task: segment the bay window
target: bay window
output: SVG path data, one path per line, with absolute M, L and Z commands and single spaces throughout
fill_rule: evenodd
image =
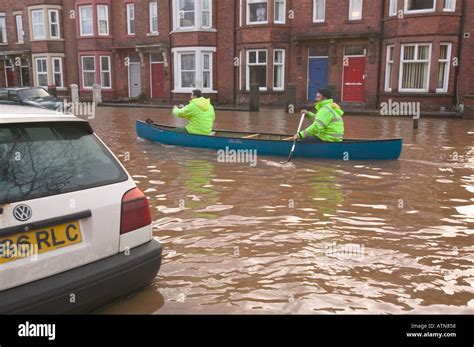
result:
M 389 9 L 389 15 L 392 16 L 396 16 L 398 11 L 398 0 L 390 0 Z
M 48 10 L 49 25 L 50 31 L 49 30 L 50 38 L 60 38 L 59 19 L 59 11 L 57 10 Z
M 109 34 L 109 20 L 108 9 L 108 5 L 97 5 L 97 12 L 98 30 L 98 34 L 101 36 L 108 36 Z
M 36 72 L 36 82 L 37 86 L 42 87 L 47 87 L 48 85 L 48 77 L 47 62 L 47 58 L 45 57 L 41 57 L 39 58 L 35 58 Z
M 274 22 L 280 24 L 285 24 L 286 20 L 286 0 L 275 0 L 274 7 Z
M 264 24 L 268 23 L 268 0 L 247 0 L 247 24 Z
M 213 92 L 213 53 L 217 50 L 213 47 L 188 47 L 184 48 L 177 48 L 173 49 L 175 65 L 175 85 L 174 92 L 190 92 L 194 89 L 201 89 L 205 92 Z
M 81 58 L 82 80 L 82 87 L 85 89 L 89 88 L 90 89 L 94 85 L 95 81 L 95 57 L 93 56 L 82 56 Z
M 5 44 L 7 44 L 7 37 L 6 24 L 5 13 L 0 13 L 0 43 Z
M 456 9 L 456 0 L 444 0 L 443 10 L 446 12 L 454 12 Z
M 33 10 L 32 12 L 31 10 L 32 23 L 33 35 L 33 39 L 43 39 L 45 38 L 44 17 L 44 11 L 42 10 Z
M 401 74 L 399 90 L 403 92 L 428 92 L 429 88 L 429 77 L 431 54 L 431 44 L 407 44 L 402 45 L 401 60 Z
M 52 60 L 53 80 L 55 86 L 61 88 L 64 86 L 63 81 L 63 77 L 62 70 L 63 72 L 62 65 L 62 58 L 58 57 L 53 57 Z
M 174 18 L 174 30 L 193 30 L 208 29 L 212 28 L 212 0 L 173 0 Z
M 282 91 L 284 90 L 285 70 L 285 50 L 281 49 L 277 49 L 275 50 L 274 51 L 274 63 L 273 86 L 273 90 L 278 91 Z
M 92 6 L 88 5 L 86 6 L 80 6 L 79 8 L 80 36 L 92 36 L 94 35 L 93 24 L 93 13 Z
M 100 56 L 100 77 L 101 87 L 104 88 L 111 88 L 111 63 L 110 56 Z
M 415 13 L 430 12 L 434 12 L 436 8 L 436 0 L 404 0 L 405 2 L 405 13 Z
M 387 46 L 386 64 L 385 83 L 385 91 L 387 92 L 391 92 L 392 90 L 393 73 L 394 59 L 394 54 L 395 46 L 391 45 L 392 46 Z

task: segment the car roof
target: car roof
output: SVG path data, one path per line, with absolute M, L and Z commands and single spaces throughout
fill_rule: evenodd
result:
M 38 89 L 44 89 L 40 87 L 3 87 L 5 88 L 0 88 L 0 90 L 15 91 L 21 90 Z
M 17 123 L 22 123 L 53 122 L 57 121 L 62 122 L 66 121 L 87 122 L 87 121 L 77 117 L 73 115 L 62 113 L 57 111 L 33 107 L 26 106 L 10 105 L 0 105 L 0 124 Z

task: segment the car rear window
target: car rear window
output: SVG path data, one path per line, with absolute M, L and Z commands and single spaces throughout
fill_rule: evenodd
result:
M 128 177 L 121 167 L 109 152 L 95 136 L 87 123 L 78 122 L 56 123 L 0 125 L 0 204 L 9 203 L 49 196 L 126 181 Z

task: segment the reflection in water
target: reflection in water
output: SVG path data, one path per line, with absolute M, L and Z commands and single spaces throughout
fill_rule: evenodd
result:
M 134 120 L 151 118 L 159 123 L 174 124 L 164 110 L 144 110 L 139 117 L 136 109 L 100 108 L 93 127 L 119 157 L 130 152 L 130 161 L 123 162 L 149 198 L 154 214 L 154 235 L 164 244 L 163 266 L 153 286 L 130 298 L 113 303 L 102 311 L 109 313 L 415 313 L 474 313 L 474 172 L 474 121 L 421 119 L 419 132 L 413 132 L 411 119 L 363 117 L 347 117 L 348 138 L 359 138 L 404 136 L 404 154 L 399 162 L 353 162 L 296 160 L 291 167 L 272 165 L 280 158 L 260 158 L 255 169 L 243 164 L 217 163 L 217 154 L 211 151 L 170 147 L 139 140 L 134 131 Z M 264 110 L 261 115 L 219 112 L 216 128 L 286 133 L 297 128 L 298 118 Z

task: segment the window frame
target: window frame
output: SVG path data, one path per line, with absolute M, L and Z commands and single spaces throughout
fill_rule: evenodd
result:
M 82 89 L 86 90 L 90 90 L 92 89 L 94 84 L 96 84 L 96 75 L 97 69 L 95 55 L 83 55 L 80 57 L 81 63 L 80 67 L 81 71 L 81 85 Z M 85 86 L 85 82 L 84 75 L 85 72 L 91 73 L 92 71 L 94 74 L 94 81 L 92 85 L 93 86 Z M 94 70 L 84 70 L 84 58 L 92 58 L 94 63 Z
M 269 5 L 269 0 L 247 0 L 246 15 L 246 21 L 247 25 L 264 25 L 269 23 L 269 17 L 268 13 Z M 258 3 L 266 3 L 267 7 L 266 8 L 266 21 L 261 21 L 251 22 L 250 10 L 250 6 L 251 4 L 255 4 Z
M 203 26 L 203 14 L 203 0 L 194 0 L 194 25 L 190 26 L 181 27 L 180 6 L 180 0 L 173 0 L 173 31 L 207 31 L 212 30 L 213 26 L 213 1 L 209 0 L 209 26 Z
M 24 44 L 25 40 L 24 39 L 24 33 L 23 18 L 22 14 L 16 14 L 15 16 L 15 20 L 17 39 L 17 44 Z
M 201 88 L 204 93 L 218 93 L 214 89 L 214 83 L 213 79 L 214 75 L 214 63 L 216 47 L 211 47 L 199 46 L 197 47 L 185 47 L 173 48 L 172 50 L 174 62 L 174 88 L 171 93 L 190 93 L 197 88 Z M 182 87 L 182 79 L 181 56 L 184 54 L 194 54 L 195 58 L 195 71 L 195 81 L 196 87 Z M 206 54 L 210 56 L 209 66 L 210 78 L 210 88 L 204 88 L 203 84 L 204 66 L 203 61 Z M 199 79 L 203 79 L 201 85 L 198 84 Z M 184 70 L 188 72 L 192 70 Z
M 57 9 L 48 9 L 48 20 L 49 34 L 49 38 L 52 39 L 59 39 L 61 38 L 60 27 L 59 10 Z M 53 23 L 51 19 L 51 14 L 53 13 L 57 14 L 56 15 L 57 22 Z M 57 27 L 57 34 L 59 35 L 53 36 L 52 31 L 52 29 L 55 24 Z
M 158 10 L 158 2 L 156 1 L 151 1 L 149 4 L 149 33 L 152 34 L 157 34 L 159 33 L 159 29 Z M 156 19 L 156 30 L 153 30 L 153 24 L 155 17 Z M 157 10 L 153 10 L 154 7 Z
M 109 5 L 107 4 L 97 4 L 96 8 L 97 16 L 97 31 L 98 36 L 110 36 L 110 32 L 109 13 Z M 100 18 L 100 12 L 99 8 L 105 8 L 105 12 L 106 18 L 105 17 L 106 27 L 106 33 L 101 33 L 101 21 L 105 20 Z
M 392 89 L 393 81 L 393 69 L 395 61 L 394 62 L 395 52 L 395 45 L 387 45 L 385 72 L 385 78 L 384 91 L 387 92 L 392 92 L 393 88 Z M 392 57 L 390 60 L 390 53 L 392 49 Z M 389 71 L 389 66 L 391 67 L 390 70 L 390 74 Z
M 392 17 L 397 16 L 398 12 L 398 0 L 390 0 L 389 7 L 389 16 Z
M 268 69 L 268 49 L 264 48 L 266 49 L 250 49 L 246 51 L 246 90 L 250 92 L 250 66 L 266 66 L 266 86 L 264 87 L 259 87 L 260 91 L 267 91 L 268 89 L 268 76 L 269 78 Z M 266 56 L 266 60 L 265 63 L 260 63 L 259 54 L 261 52 L 265 52 Z M 255 63 L 250 63 L 250 53 L 252 53 L 253 52 L 257 53 L 256 54 L 256 58 L 257 62 Z
M 286 5 L 286 0 L 274 0 L 274 17 L 273 19 L 275 24 L 286 24 L 286 9 L 287 3 Z M 277 14 L 277 3 L 283 3 L 283 7 L 282 20 L 277 20 L 276 16 Z
M 284 49 L 274 49 L 273 52 L 273 87 L 272 85 L 273 91 L 284 91 L 285 89 L 285 76 L 286 70 L 285 72 L 286 56 L 286 50 Z M 276 87 L 275 84 L 276 81 L 275 76 L 276 76 L 275 71 L 275 67 L 278 67 L 277 66 L 281 67 L 282 71 L 282 86 L 280 87 Z M 276 53 L 282 53 L 282 62 L 280 63 L 276 63 Z
M 431 66 L 432 52 L 432 43 L 405 43 L 407 44 L 402 44 L 401 48 L 400 57 L 399 80 L 399 92 L 408 93 L 429 93 L 430 79 Z M 403 84 L 404 62 L 411 62 L 413 63 L 420 62 L 418 58 L 419 46 L 429 46 L 429 56 L 425 63 L 428 63 L 427 74 L 426 89 L 421 89 L 403 88 Z M 406 61 L 404 59 L 405 48 L 411 46 L 415 46 L 414 60 Z
M 443 12 L 455 12 L 456 10 L 457 3 L 456 0 L 448 0 L 444 0 L 443 8 Z M 451 5 L 450 7 L 446 7 L 446 2 L 448 1 Z
M 364 1 L 362 0 L 349 0 L 349 7 L 348 20 L 351 22 L 355 21 L 359 21 L 363 20 L 363 13 Z M 354 18 L 352 17 L 353 11 L 352 12 L 354 5 L 354 1 L 360 1 L 361 6 L 360 17 Z
M 135 4 L 132 2 L 128 2 L 130 3 L 126 3 L 126 26 L 127 32 L 126 30 L 127 36 L 135 36 L 136 34 L 135 15 Z M 132 18 L 130 9 L 133 9 L 133 18 Z M 133 21 L 133 32 L 131 31 L 132 27 L 131 25 L 131 21 Z
M 326 0 L 313 0 L 313 23 L 324 23 L 326 20 Z M 323 3 L 323 17 L 322 19 L 318 19 L 317 16 L 317 4 L 315 4 L 319 1 L 322 1 Z
M 78 6 L 79 18 L 79 35 L 82 37 L 87 37 L 94 36 L 94 23 L 93 6 L 90 4 L 86 5 L 80 5 Z M 84 20 L 83 21 L 82 13 L 82 9 L 85 9 L 90 7 L 91 15 L 90 19 Z M 86 21 L 90 21 L 91 23 L 91 29 L 92 27 L 91 33 L 85 34 L 84 31 L 83 22 L 85 22 Z
M 63 58 L 59 57 L 53 57 L 51 58 L 52 76 L 52 80 L 56 86 L 56 87 L 60 88 L 64 88 L 64 84 L 63 67 L 63 61 L 62 63 Z M 55 76 L 57 74 L 61 75 L 60 76 L 61 83 L 60 85 L 56 85 Z M 55 61 L 59 61 L 59 72 L 57 71 L 55 71 L 55 65 L 54 63 Z
M 44 9 L 34 9 L 30 11 L 31 15 L 31 25 L 33 37 L 33 40 L 42 40 L 46 39 L 45 21 L 44 14 Z M 37 27 L 42 27 L 43 36 L 36 36 L 35 28 Z M 40 23 L 35 23 L 35 18 L 34 14 L 36 13 L 42 13 L 40 14 L 42 15 L 37 18 L 41 18 L 42 22 Z
M 99 66 L 100 80 L 100 84 L 102 89 L 112 89 L 112 63 L 111 56 L 109 55 L 99 55 Z M 105 86 L 103 82 L 103 74 L 105 73 L 109 74 L 109 80 L 110 84 L 109 86 Z M 102 67 L 102 59 L 106 57 L 108 66 L 108 70 L 103 70 Z
M 441 63 L 446 63 L 446 68 L 444 76 L 444 84 L 443 88 L 438 88 L 438 80 L 437 83 L 436 93 L 448 93 L 449 89 L 450 75 L 451 69 L 452 49 L 453 43 L 443 42 L 441 44 L 440 42 L 440 47 L 443 46 L 447 46 L 447 58 L 444 59 L 438 58 L 438 70 Z M 439 70 L 438 72 L 438 78 L 439 76 Z
M 0 15 L 0 20 L 3 24 L 2 23 L 3 27 L 2 34 L 0 38 L 0 45 L 8 45 L 8 38 L 7 27 L 6 18 L 6 14 L 5 12 L 1 12 Z
M 408 7 L 408 1 L 410 0 L 404 0 L 404 13 L 407 14 L 425 13 L 429 13 L 437 11 L 436 10 L 437 1 L 435 0 L 433 0 L 433 8 L 429 9 L 413 10 L 409 10 Z
M 41 87 L 45 87 L 47 88 L 49 83 L 48 74 L 48 57 L 46 56 L 42 56 L 40 57 L 36 57 L 34 58 L 35 74 L 35 86 Z M 41 60 L 45 62 L 46 70 L 47 71 L 41 71 L 41 73 L 38 69 L 38 60 Z M 40 81 L 39 76 L 40 74 L 46 76 L 46 85 L 40 85 Z

